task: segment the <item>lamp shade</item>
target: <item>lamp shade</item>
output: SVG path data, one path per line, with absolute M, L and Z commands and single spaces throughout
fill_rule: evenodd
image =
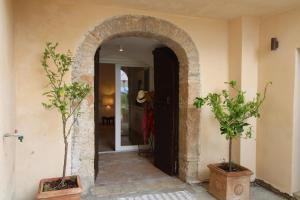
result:
M 114 98 L 111 96 L 103 96 L 102 101 L 102 105 L 105 106 L 112 106 L 114 103 Z

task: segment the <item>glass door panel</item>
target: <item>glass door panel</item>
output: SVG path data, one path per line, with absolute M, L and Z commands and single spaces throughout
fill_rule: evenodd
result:
M 143 139 L 143 119 L 144 111 L 143 104 L 138 103 L 136 100 L 137 95 L 139 90 L 144 90 L 149 91 L 149 68 L 139 67 L 120 67 L 119 75 L 119 86 L 120 108 L 120 113 L 121 117 L 120 122 L 120 146 L 126 146 L 139 145 L 144 144 Z

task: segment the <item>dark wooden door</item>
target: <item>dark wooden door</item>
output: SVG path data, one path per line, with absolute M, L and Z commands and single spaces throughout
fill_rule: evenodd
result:
M 98 164 L 99 156 L 98 158 L 99 146 L 99 141 L 100 137 L 99 130 L 99 90 L 99 76 L 100 58 L 100 48 L 98 48 L 95 54 L 94 61 L 94 114 L 95 132 L 95 154 L 94 161 L 95 179 L 96 179 L 98 172 Z
M 153 51 L 154 61 L 154 74 L 155 96 L 154 104 L 155 120 L 155 141 L 154 160 L 154 164 L 160 169 L 166 173 L 170 175 L 178 175 L 178 132 L 179 94 L 179 63 L 177 57 L 174 52 L 170 49 L 166 47 L 161 47 L 163 48 L 158 48 Z

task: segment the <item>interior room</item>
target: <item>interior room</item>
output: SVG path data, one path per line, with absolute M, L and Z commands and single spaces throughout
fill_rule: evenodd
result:
M 178 62 L 175 54 L 169 49 L 154 39 L 138 37 L 122 37 L 107 41 L 101 45 L 99 52 L 99 65 L 94 65 L 99 67 L 98 72 L 98 89 L 94 89 L 99 92 L 97 101 L 98 114 L 97 118 L 98 129 L 95 133 L 98 144 L 99 169 L 96 184 L 104 186 L 111 186 L 112 182 L 117 185 L 127 181 L 131 181 L 138 182 L 153 178 L 153 180 L 170 175 L 177 175 L 178 162 L 171 163 L 171 161 L 165 162 L 173 157 L 177 159 L 177 147 L 172 147 L 171 143 L 172 137 L 168 138 L 164 138 L 165 132 L 169 132 L 178 138 L 177 128 L 167 128 L 169 121 L 173 127 L 174 122 L 163 118 L 173 118 L 168 107 L 172 107 L 172 112 L 175 111 L 174 118 L 178 117 L 178 109 L 174 108 L 178 104 L 178 100 L 174 99 L 170 96 L 162 97 L 170 91 L 174 91 L 166 86 L 169 84 L 163 84 L 162 80 L 166 80 L 172 83 L 179 74 L 172 76 L 172 69 L 169 74 L 168 67 L 173 67 L 172 63 L 163 57 L 167 55 L 178 67 Z M 168 148 L 174 152 L 172 156 L 163 152 Z M 166 54 L 160 54 L 159 52 L 167 49 Z M 118 181 L 114 179 L 118 173 Z M 156 137 L 161 132 L 162 137 Z M 171 75 L 169 79 L 166 75 Z
M 98 121 L 100 138 L 99 143 L 99 152 L 114 151 L 115 147 L 115 129 L 114 125 L 115 107 L 115 64 L 110 64 L 100 63 L 99 68 L 99 87 L 98 85 L 99 91 L 99 115 L 98 119 L 101 121 Z
M 99 115 L 98 119 L 99 129 L 99 152 L 133 150 L 137 150 L 138 146 L 142 147 L 149 142 L 144 142 L 143 131 L 143 115 L 144 111 L 143 104 L 136 101 L 137 95 L 140 90 L 147 91 L 154 91 L 154 80 L 153 59 L 152 50 L 159 46 L 158 42 L 154 40 L 146 39 L 135 37 L 124 37 L 111 40 L 103 44 L 100 51 L 99 80 L 99 96 L 98 103 Z M 120 133 L 120 137 L 115 137 L 119 132 L 115 132 L 115 126 L 121 126 Z M 121 113 L 119 121 L 115 116 Z M 120 121 L 120 124 L 115 124 Z

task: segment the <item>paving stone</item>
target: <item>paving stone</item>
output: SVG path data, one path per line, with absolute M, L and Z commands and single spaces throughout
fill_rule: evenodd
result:
M 191 185 L 187 184 L 185 187 L 177 188 L 176 187 L 172 188 L 161 187 L 157 190 L 153 190 L 137 191 L 133 193 L 129 193 L 113 195 L 106 195 L 108 196 L 89 194 L 89 195 L 82 198 L 84 200 L 120 200 L 120 198 L 124 198 L 127 200 L 126 197 L 138 197 L 149 194 L 158 194 L 174 192 L 187 191 L 195 197 L 195 199 L 204 200 L 215 200 L 215 198 L 208 193 L 206 188 L 200 185 Z M 251 200 L 285 200 L 285 198 L 277 195 L 259 186 L 252 186 L 251 188 L 251 192 L 250 194 Z M 128 186 L 124 186 L 122 187 L 126 187 Z
M 150 193 L 158 195 L 157 200 L 164 194 L 180 192 L 184 191 L 189 193 L 194 199 L 205 200 L 212 200 L 216 199 L 207 192 L 208 185 L 207 183 L 195 184 L 189 184 L 185 183 L 176 177 L 171 177 L 157 169 L 151 162 L 151 159 L 138 156 L 136 152 L 129 152 L 125 153 L 112 153 L 100 154 L 100 158 L 99 162 L 103 164 L 101 169 L 102 177 L 97 177 L 96 184 L 98 186 L 93 187 L 86 195 L 81 198 L 84 200 L 129 200 L 127 199 L 137 200 L 142 197 L 148 198 Z M 251 188 L 251 200 L 284 200 L 285 198 L 279 196 L 257 185 L 253 185 Z M 177 200 L 175 198 L 170 200 Z

